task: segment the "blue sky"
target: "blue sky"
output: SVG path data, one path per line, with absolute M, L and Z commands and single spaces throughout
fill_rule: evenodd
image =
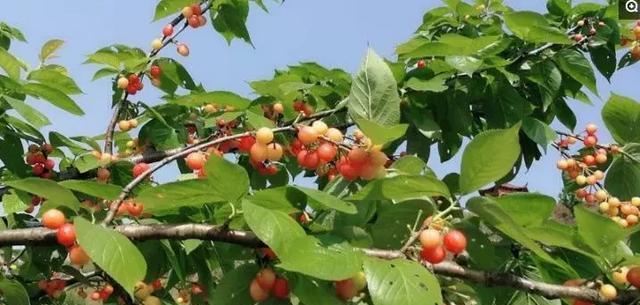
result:
M 253 6 L 247 23 L 256 49 L 236 39 L 230 46 L 209 26 L 185 33 L 180 38 L 191 47 L 191 56 L 179 59 L 191 73 L 195 80 L 201 82 L 209 90 L 230 90 L 248 96 L 252 93 L 247 82 L 271 77 L 274 69 L 302 61 L 315 61 L 329 67 L 339 67 L 352 73 L 356 71 L 368 45 L 387 58 L 394 58 L 394 47 L 409 38 L 419 24 L 425 11 L 440 5 L 440 1 L 410 0 L 393 1 L 385 0 L 287 0 L 282 6 L 267 1 L 271 11 L 267 14 Z M 110 114 L 110 86 L 108 78 L 90 82 L 96 66 L 82 64 L 86 55 L 112 43 L 121 43 L 147 49 L 151 40 L 159 35 L 165 21 L 151 22 L 156 1 L 83 1 L 79 0 L 49 1 L 22 0 L 3 3 L 4 11 L 0 19 L 22 30 L 28 38 L 28 44 L 14 43 L 11 51 L 32 65 L 36 64 L 40 46 L 49 39 L 58 38 L 67 41 L 55 62 L 65 65 L 85 93 L 75 99 L 87 113 L 84 117 L 76 117 L 49 106 L 46 102 L 34 101 L 55 123 L 45 130 L 54 129 L 68 135 L 94 135 L 103 133 Z M 602 76 L 597 79 L 602 99 L 593 97 L 594 105 L 589 106 L 573 100 L 570 104 L 578 114 L 578 126 L 583 126 L 590 122 L 601 124 L 600 109 L 611 91 L 640 100 L 640 92 L 637 88 L 640 74 L 640 64 L 615 73 L 610 85 Z M 561 187 L 560 175 L 555 169 L 556 153 L 552 150 L 530 172 L 521 174 L 516 183 L 528 183 L 531 189 L 551 195 L 559 194 Z M 459 170 L 459 157 L 441 165 L 435 151 L 428 164 L 441 175 Z M 515 9 L 545 11 L 545 0 L 520 1 L 506 0 Z M 158 90 L 145 90 L 135 98 L 154 104 L 160 95 Z M 163 180 L 173 178 L 173 173 L 166 171 L 160 174 Z M 175 51 L 169 48 L 161 55 L 176 57 Z M 610 140 L 609 135 L 601 134 L 602 141 Z

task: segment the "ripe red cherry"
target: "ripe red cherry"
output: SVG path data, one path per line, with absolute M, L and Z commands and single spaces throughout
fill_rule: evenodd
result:
M 206 158 L 203 153 L 198 152 L 194 152 L 194 153 L 189 154 L 186 159 L 186 165 L 192 170 L 201 170 L 204 166 L 206 162 Z
M 43 149 L 41 150 L 47 154 L 51 154 L 53 151 L 53 146 L 51 144 L 47 143 L 43 144 L 41 148 Z
M 90 297 L 93 301 L 97 301 L 101 299 L 101 296 L 99 292 L 96 291 L 92 293 Z
M 52 170 L 55 166 L 55 161 L 51 159 L 47 159 L 45 163 L 44 164 L 45 168 L 48 170 Z
M 159 66 L 155 65 L 153 65 L 150 69 L 150 74 L 153 78 L 157 78 L 160 77 L 161 73 L 161 68 Z
M 188 23 L 192 28 L 196 28 L 200 26 L 200 21 L 197 15 L 192 15 L 192 16 L 188 18 Z
M 171 24 L 167 24 L 163 29 L 162 32 L 164 36 L 171 36 L 173 33 L 173 26 Z
M 133 217 L 139 217 L 142 215 L 143 209 L 143 205 L 139 203 L 135 203 L 135 202 L 126 206 L 128 213 Z
M 629 270 L 627 274 L 627 280 L 629 284 L 637 288 L 640 288 L 640 267 L 634 267 L 630 269 Z
M 196 3 L 190 6 L 191 10 L 194 15 L 200 15 L 202 14 L 202 10 L 200 5 Z
M 339 298 L 345 301 L 347 301 L 351 299 L 357 295 L 358 293 L 357 289 L 354 283 L 353 279 L 349 278 L 344 280 L 338 281 L 335 284 L 336 293 Z
M 582 34 L 579 33 L 575 35 L 574 38 L 575 41 L 578 42 L 582 41 L 584 37 Z
M 337 153 L 337 149 L 335 145 L 331 143 L 326 142 L 324 143 L 323 143 L 317 148 L 318 156 L 322 161 L 328 162 L 334 159 Z
M 592 147 L 596 145 L 598 141 L 597 137 L 593 135 L 588 135 L 590 136 L 585 137 L 583 143 L 586 147 Z
M 368 157 L 368 154 L 364 149 L 360 148 L 353 148 L 348 154 L 349 161 L 354 164 L 362 164 L 366 162 Z
M 298 134 L 298 138 L 302 144 L 307 145 L 314 143 L 318 138 L 319 135 L 315 129 L 309 126 L 304 126 L 299 129 Z
M 83 266 L 90 262 L 90 259 L 86 252 L 79 246 L 77 245 L 73 245 L 69 250 L 69 258 L 70 262 L 74 265 L 81 266 Z
M 96 175 L 97 176 L 97 180 L 102 181 L 107 181 L 110 177 L 110 172 L 108 169 L 104 168 L 99 168 Z
M 64 246 L 69 247 L 73 245 L 75 243 L 76 239 L 76 234 L 74 226 L 71 224 L 64 224 L 57 230 L 56 235 L 58 243 Z
M 32 168 L 32 172 L 35 176 L 39 176 L 43 174 L 45 170 L 45 165 L 41 163 L 37 163 L 39 164 L 35 164 Z
M 240 138 L 239 141 L 238 149 L 242 152 L 244 153 L 248 153 L 251 149 L 251 148 L 256 142 L 255 138 L 251 136 L 247 136 Z
M 353 166 L 350 162 L 346 161 L 342 161 L 344 162 L 339 162 L 339 164 L 337 168 L 339 173 L 348 181 L 352 181 L 356 180 L 359 176 L 359 172 L 357 167 Z
M 51 229 L 57 229 L 61 227 L 66 221 L 65 215 L 59 210 L 55 209 L 50 209 L 43 214 L 42 219 L 42 223 L 44 227 Z
M 256 279 L 261 288 L 265 290 L 265 291 L 269 291 L 274 287 L 276 280 L 276 275 L 273 271 L 273 270 L 269 268 L 264 268 L 266 269 L 263 269 L 257 274 Z
M 136 84 L 140 82 L 140 79 L 138 75 L 134 73 L 135 74 L 130 74 L 128 77 L 129 83 L 134 83 Z
M 455 254 L 459 254 L 465 250 L 467 243 L 466 238 L 463 233 L 457 230 L 453 230 L 444 235 L 443 241 L 445 248 L 449 251 Z
M 127 86 L 126 91 L 127 93 L 131 95 L 135 95 L 137 93 L 138 89 L 138 88 L 137 84 L 131 84 L 131 83 Z
M 444 260 L 446 256 L 446 252 L 444 247 L 440 246 L 431 249 L 427 248 L 423 248 L 421 252 L 421 257 L 423 260 L 433 264 L 437 264 L 440 263 Z
M 286 279 L 282 278 L 277 278 L 275 281 L 272 292 L 273 296 L 280 299 L 287 299 L 289 296 L 289 289 L 288 282 Z
M 588 301 L 577 299 L 575 299 L 573 303 L 573 305 L 594 305 L 593 303 Z
M 422 59 L 417 62 L 417 67 L 420 69 L 424 69 L 426 66 L 426 61 Z
M 146 163 L 138 163 L 133 167 L 133 171 L 132 172 L 134 177 L 138 177 L 139 176 L 148 170 L 151 167 Z
M 270 248 L 261 248 L 260 251 L 262 255 L 263 256 L 268 259 L 271 260 L 276 260 L 277 258 L 277 256 L 274 251 Z
M 308 151 L 305 155 L 303 161 L 300 165 L 305 168 L 309 170 L 315 170 L 320 164 L 320 160 L 316 151 Z M 299 159 L 301 157 L 298 157 L 298 161 Z

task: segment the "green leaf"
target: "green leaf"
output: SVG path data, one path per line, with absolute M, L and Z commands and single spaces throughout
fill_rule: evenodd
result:
M 92 81 L 109 76 L 118 74 L 119 72 L 119 70 L 109 67 L 104 67 L 106 68 L 102 68 L 95 72 L 95 73 L 92 78 Z
M 237 110 L 243 110 L 248 108 L 251 102 L 251 101 L 234 93 L 225 91 L 216 91 L 212 92 L 202 93 L 196 92 L 170 100 L 169 102 L 189 107 L 199 107 L 203 105 L 212 103 L 221 106 L 233 106 Z
M 529 237 L 547 246 L 555 247 L 559 247 L 571 250 L 593 258 L 600 261 L 600 257 L 587 246 L 578 235 L 576 227 L 563 224 L 553 220 L 548 220 L 537 226 L 532 226 L 527 228 L 526 231 Z
M 575 49 L 566 49 L 560 51 L 554 56 L 554 60 L 561 70 L 588 88 L 593 94 L 598 95 L 595 76 L 592 68 L 590 62 L 586 59 L 582 53 Z
M 431 200 L 421 199 L 417 200 L 409 200 L 396 203 L 382 203 L 378 204 L 377 215 L 374 223 L 370 226 L 370 230 L 374 247 L 384 249 L 399 249 L 409 237 L 410 231 L 406 228 L 412 227 L 417 223 L 422 223 L 428 216 L 433 215 L 435 207 Z
M 49 203 L 51 208 L 58 206 L 65 206 L 73 210 L 78 210 L 80 203 L 71 191 L 59 185 L 55 182 L 50 180 L 31 177 L 20 180 L 9 181 L 5 182 L 6 185 L 16 189 L 20 190 L 45 198 Z
M 205 165 L 206 179 L 211 190 L 227 201 L 232 202 L 232 203 L 237 201 L 247 193 L 249 189 L 249 178 L 247 173 L 244 168 L 221 157 L 212 154 Z
M 611 77 L 615 73 L 617 65 L 616 60 L 617 60 L 616 55 L 615 44 L 611 42 L 601 46 L 594 47 L 590 49 L 591 60 L 596 67 L 605 78 L 610 81 Z
M 435 276 L 419 263 L 403 259 L 389 260 L 385 260 L 374 258 L 368 258 L 364 260 L 364 268 L 367 281 L 368 289 L 374 304 L 379 305 L 423 305 L 427 304 L 440 305 L 444 304 L 439 283 Z
M 210 181 L 198 179 L 168 183 L 156 187 L 143 189 L 135 200 L 143 204 L 146 211 L 155 215 L 178 213 L 181 207 L 200 207 L 205 203 L 224 202 L 225 200 L 221 194 L 217 194 L 212 191 Z
M 27 77 L 27 79 L 36 81 L 56 89 L 64 93 L 69 95 L 78 94 L 82 93 L 82 92 L 74 80 L 64 73 L 56 69 L 52 68 L 42 68 L 37 70 L 31 71 Z
M 385 200 L 402 201 L 410 199 L 418 199 L 427 197 L 440 196 L 448 198 L 451 196 L 445 183 L 432 176 L 416 176 L 402 175 L 395 177 L 375 180 L 370 182 L 358 192 L 349 197 L 348 200 L 353 201 L 366 201 Z
M 64 44 L 64 41 L 59 39 L 52 39 L 48 41 L 42 46 L 39 56 L 40 62 L 43 63 L 47 60 L 56 56 L 55 55 L 54 53 Z
M 156 21 L 163 18 L 175 13 L 180 12 L 183 7 L 190 5 L 195 2 L 191 0 L 161 0 L 157 5 L 155 9 L 155 13 L 152 21 Z
M 294 187 L 294 188 L 306 194 L 313 203 L 318 204 L 326 208 L 333 209 L 344 213 L 351 214 L 355 214 L 357 211 L 356 207 L 351 203 L 342 200 L 325 192 L 314 189 L 298 186 Z
M 220 33 L 227 41 L 229 44 L 236 36 L 251 44 L 251 39 L 246 26 L 246 22 L 249 11 L 249 4 L 248 0 L 228 0 L 219 3 L 217 7 L 210 9 L 210 17 L 212 21 L 212 25 L 216 31 Z
M 95 181 L 81 180 L 66 180 L 58 183 L 58 184 L 68 189 L 89 195 L 91 196 L 108 200 L 113 200 L 117 199 L 119 195 L 122 191 L 122 187 L 116 185 L 101 183 Z
M 373 121 L 368 120 L 363 118 L 357 117 L 355 120 L 360 130 L 371 140 L 373 145 L 381 145 L 385 146 L 390 143 L 404 136 L 406 132 L 409 125 L 407 124 L 401 124 L 386 126 L 381 125 Z
M 22 144 L 21 140 L 18 136 L 11 134 L 5 134 L 0 140 L 0 159 L 5 167 L 11 171 L 15 175 L 20 178 L 25 177 L 31 176 L 32 174 L 31 168 L 25 164 L 24 159 L 23 153 L 24 153 Z
M 508 46 L 503 44 L 500 36 L 483 36 L 472 38 L 452 33 L 442 35 L 437 41 L 432 42 L 423 37 L 415 38 L 397 47 L 396 52 L 401 58 L 420 58 L 436 56 L 461 56 L 484 55 L 496 54 Z
M 283 186 L 283 187 L 270 188 L 257 191 L 248 199 L 253 203 L 272 210 L 278 210 L 288 214 L 299 211 L 299 210 L 304 208 L 306 195 L 298 190 L 294 187 Z
M 605 188 L 610 194 L 617 197 L 622 200 L 628 200 L 640 194 L 640 163 L 637 162 L 640 160 L 640 144 L 636 143 L 625 145 L 622 149 L 625 153 L 633 157 L 635 161 L 624 155 L 616 157 L 609 169 L 605 181 Z
M 0 281 L 0 291 L 3 298 L 6 304 L 17 305 L 31 305 L 29 295 L 24 287 L 20 282 L 13 280 L 2 278 Z
M 145 143 L 147 141 L 154 145 L 156 149 L 164 150 L 176 148 L 182 146 L 182 143 L 179 138 L 177 131 L 172 127 L 166 125 L 166 122 L 154 118 L 143 126 L 140 131 L 139 139 L 141 143 Z
M 445 62 L 459 71 L 469 75 L 476 71 L 482 66 L 483 62 L 482 60 L 473 56 L 448 56 L 445 58 Z
M 411 175 L 420 175 L 425 169 L 427 165 L 423 160 L 416 156 L 408 155 L 402 157 L 398 159 L 392 164 L 391 169 L 394 169 L 404 174 Z
M 22 212 L 29 206 L 17 195 L 15 190 L 11 190 L 2 196 L 2 204 L 3 212 L 8 215 L 14 213 L 18 212 Z
M 247 224 L 260 240 L 266 244 L 280 257 L 286 252 L 288 248 L 292 246 L 291 242 L 297 238 L 306 237 L 305 231 L 294 219 L 285 212 L 272 210 L 263 207 L 253 203 L 248 200 L 244 200 L 242 206 L 244 218 Z
M 441 73 L 427 80 L 424 80 L 420 78 L 413 77 L 408 80 L 404 85 L 409 88 L 417 91 L 421 91 L 442 92 L 447 90 L 446 81 L 452 75 L 448 73 Z
M 331 305 L 342 304 L 343 302 L 336 297 L 335 289 L 331 283 L 326 282 L 302 276 L 296 276 L 294 279 L 292 288 L 293 294 L 297 296 L 303 304 L 310 305 Z
M 396 82 L 391 70 L 384 60 L 380 57 L 371 49 L 369 49 L 358 72 L 353 80 L 350 94 L 348 100 L 348 105 L 349 115 L 353 118 L 363 118 L 384 126 L 391 126 L 399 123 L 400 115 L 400 99 Z
M 627 236 L 625 231 L 616 223 L 607 217 L 593 212 L 582 206 L 574 207 L 574 212 L 578 234 L 586 244 L 592 248 L 595 252 L 608 259 L 617 259 L 616 254 L 616 245 Z
M 29 106 L 25 101 L 18 100 L 13 98 L 9 96 L 2 96 L 3 99 L 19 114 L 37 128 L 40 128 L 51 124 L 48 118 L 43 114 L 33 107 Z
M 537 119 L 529 117 L 525 117 L 522 123 L 522 129 L 527 136 L 543 148 L 545 152 L 549 143 L 556 139 L 557 136 L 554 130 L 547 124 Z
M 633 99 L 612 93 L 609 99 L 602 109 L 602 118 L 607 128 L 615 140 L 619 143 L 624 144 L 633 142 L 638 143 L 640 142 L 640 104 Z
M 25 69 L 24 64 L 5 49 L 0 47 L 0 67 L 6 72 L 8 76 L 17 81 L 20 77 L 20 73 L 21 69 Z
M 512 218 L 514 222 L 523 227 L 528 227 L 542 224 L 547 219 L 551 217 L 556 204 L 556 202 L 554 198 L 539 194 L 533 193 L 515 193 L 497 198 L 495 200 L 504 212 Z
M 279 267 L 289 271 L 305 274 L 323 280 L 340 280 L 352 277 L 360 271 L 362 265 L 361 254 L 353 250 L 350 246 L 341 244 L 335 244 L 328 246 L 322 246 L 318 240 L 309 236 L 302 236 L 291 240 L 283 254 L 276 252 L 280 261 Z
M 47 100 L 55 106 L 75 115 L 82 115 L 85 113 L 83 111 L 68 95 L 61 91 L 52 87 L 37 83 L 28 83 L 23 86 L 24 92 L 29 95 Z
M 250 296 L 249 289 L 251 281 L 255 278 L 260 269 L 256 264 L 244 264 L 232 269 L 230 272 L 224 274 L 224 276 L 216 287 L 209 300 L 211 305 L 251 305 L 255 303 Z
M 80 156 L 74 160 L 72 165 L 81 173 L 85 173 L 91 170 L 95 169 L 99 167 L 99 163 L 97 158 L 91 154 L 85 154 Z
M 518 12 L 513 12 L 504 15 L 505 24 L 516 36 L 528 42 L 539 43 L 569 44 L 571 42 L 568 37 L 569 36 L 555 27 L 552 27 L 544 16 L 538 13 L 529 11 L 522 11 Z
M 131 295 L 133 295 L 135 283 L 144 280 L 147 269 L 147 265 L 143 256 L 133 243 L 125 236 L 111 229 L 98 225 L 93 224 L 86 220 L 78 216 L 74 220 L 78 243 L 96 265 L 104 271 L 127 291 Z
M 460 183 L 460 191 L 467 194 L 477 190 L 488 183 L 496 181 L 508 174 L 511 170 L 518 158 L 521 152 L 518 134 L 520 127 L 520 123 L 508 129 L 498 130 L 492 130 L 484 132 L 475 137 L 467 146 L 462 157 Z

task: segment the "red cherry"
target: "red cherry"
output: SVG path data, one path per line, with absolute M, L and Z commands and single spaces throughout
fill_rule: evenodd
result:
M 337 281 L 335 284 L 336 293 L 339 298 L 345 301 L 347 301 L 351 299 L 357 295 L 358 293 L 353 280 L 350 278 L 351 279 L 340 280 L 342 281 Z
M 162 289 L 162 283 L 160 279 L 155 279 L 157 280 L 154 280 L 151 284 L 154 289 L 154 290 L 158 290 Z
M 323 161 L 328 162 L 334 159 L 337 153 L 337 149 L 335 145 L 331 143 L 325 142 L 320 145 L 317 150 L 318 154 L 318 157 Z
M 200 21 L 197 15 L 192 15 L 192 16 L 188 18 L 188 23 L 192 28 L 196 28 L 200 26 Z
M 90 258 L 87 254 L 81 247 L 77 245 L 73 245 L 69 250 L 69 258 L 70 262 L 74 265 L 81 266 L 83 266 L 90 262 Z
M 194 152 L 194 153 L 189 154 L 186 159 L 186 165 L 192 170 L 200 170 L 205 167 L 204 166 L 206 162 L 206 158 L 203 153 L 198 152 Z
M 417 67 L 420 69 L 424 69 L 426 66 L 426 61 L 422 59 L 417 62 Z
M 261 248 L 260 251 L 263 256 L 268 259 L 273 261 L 277 259 L 277 256 L 273 250 L 269 248 Z
M 445 235 L 443 239 L 444 245 L 447 250 L 455 254 L 459 254 L 465 250 L 467 243 L 466 238 L 463 233 L 457 230 L 452 230 Z
M 343 157 L 339 163 L 337 167 L 338 171 L 345 179 L 349 181 L 352 181 L 356 180 L 359 176 L 359 172 L 358 168 L 351 164 L 347 159 Z
M 354 164 L 359 165 L 364 164 L 367 160 L 369 155 L 368 154 L 364 149 L 360 148 L 353 148 L 348 154 L 349 161 Z
M 196 3 L 194 5 L 193 3 L 190 7 L 194 15 L 200 15 L 202 14 L 202 10 L 200 5 Z
M 140 79 L 138 75 L 136 74 L 130 74 L 128 77 L 129 82 L 130 84 L 132 83 L 136 84 L 140 82 Z
M 159 66 L 155 65 L 153 65 L 150 69 L 150 75 L 154 78 L 159 78 L 161 74 L 161 68 Z
M 261 288 L 262 288 L 266 291 L 270 291 L 274 286 L 276 281 L 276 275 L 273 271 L 273 270 L 269 268 L 264 268 L 266 269 L 263 269 L 257 274 L 256 279 Z
M 39 164 L 35 164 L 32 169 L 32 173 L 36 176 L 39 176 L 43 174 L 45 170 L 45 165 L 41 163 L 37 163 Z
M 634 267 L 630 269 L 627 274 L 627 280 L 629 283 L 631 285 L 637 288 L 640 288 L 640 267 Z
M 584 138 L 583 144 L 587 147 L 592 147 L 596 145 L 597 145 L 598 140 L 596 136 L 592 135 L 589 135 Z
M 28 165 L 32 165 L 36 164 L 36 155 L 34 154 L 29 153 L 26 157 L 26 161 Z
M 246 153 L 250 152 L 251 148 L 256 142 L 255 138 L 252 136 L 246 136 L 239 139 L 238 148 L 241 152 Z
M 142 215 L 143 209 L 143 205 L 139 203 L 134 203 L 136 202 L 133 203 L 126 206 L 127 210 L 128 213 L 133 217 L 139 217 Z
M 137 163 L 133 168 L 133 176 L 136 177 L 140 176 L 141 175 L 145 172 L 150 169 L 150 166 L 146 163 Z
M 285 279 L 281 278 L 277 278 L 275 281 L 272 292 L 273 296 L 280 299 L 287 299 L 289 296 L 289 290 L 288 281 Z
M 446 254 L 445 248 L 441 246 L 438 247 L 432 248 L 423 248 L 421 252 L 421 258 L 426 261 L 433 264 L 437 264 L 445 260 Z
M 96 291 L 97 292 L 93 292 L 90 297 L 93 301 L 97 301 L 101 299 L 101 297 L 100 293 Z
M 164 36 L 171 36 L 173 33 L 173 26 L 171 24 L 167 24 L 163 29 L 162 32 Z
M 74 226 L 71 224 L 64 224 L 57 230 L 56 235 L 58 243 L 64 246 L 69 247 L 73 245 L 75 243 L 76 239 L 76 234 Z
M 574 36 L 574 40 L 577 42 L 581 42 L 583 40 L 584 36 L 581 34 L 579 33 Z
M 44 144 L 43 144 L 41 148 L 43 149 L 41 150 L 47 154 L 51 154 L 52 153 L 54 148 L 53 147 L 51 144 L 47 143 L 46 143 Z
M 138 89 L 138 88 L 137 84 L 132 84 L 130 83 L 126 88 L 126 92 L 130 95 L 135 95 L 137 93 Z
M 47 159 L 44 165 L 47 170 L 52 170 L 55 166 L 55 161 L 51 159 Z
M 266 300 L 269 296 L 269 292 L 261 288 L 256 279 L 255 279 L 251 282 L 250 286 L 249 291 L 251 297 L 253 301 L 257 302 L 261 302 Z

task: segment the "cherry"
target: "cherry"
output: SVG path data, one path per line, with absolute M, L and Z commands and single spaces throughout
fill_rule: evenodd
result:
M 308 126 L 304 126 L 299 129 L 298 134 L 297 136 L 301 143 L 305 145 L 308 145 L 313 143 L 317 140 L 319 135 L 316 129 L 313 128 Z
M 573 303 L 573 305 L 595 305 L 591 302 L 579 299 L 575 299 Z
M 36 153 L 40 151 L 40 147 L 36 144 L 30 144 L 28 147 L 28 151 L 31 153 Z
M 282 104 L 280 103 L 276 103 L 273 105 L 273 109 L 274 113 L 281 114 L 285 113 L 284 112 L 284 108 Z
M 272 269 L 268 268 L 264 268 L 257 274 L 256 279 L 261 288 L 265 290 L 265 291 L 269 291 L 274 287 L 276 279 L 276 275 Z
M 265 127 L 261 127 L 256 133 L 256 139 L 257 143 L 264 144 L 268 144 L 272 142 L 274 138 L 274 135 L 271 129 Z
M 635 61 L 640 60 L 640 45 L 636 45 L 631 51 L 631 55 L 632 59 L 637 60 Z
M 275 162 L 280 160 L 283 156 L 283 149 L 281 145 L 277 143 L 267 144 L 267 159 Z
M 69 250 L 69 258 L 70 262 L 74 265 L 81 266 L 83 266 L 90 262 L 90 258 L 87 254 L 81 247 L 77 245 L 73 245 Z
M 421 252 L 421 258 L 426 261 L 433 264 L 437 264 L 445 260 L 446 255 L 445 248 L 441 246 L 439 246 L 431 249 L 425 248 L 423 248 Z
M 424 230 L 420 233 L 419 238 L 421 244 L 423 248 L 432 249 L 441 245 L 442 243 L 442 237 L 439 231 L 434 229 L 428 229 Z
M 99 181 L 106 182 L 110 177 L 110 172 L 108 169 L 104 168 L 101 168 L 97 170 L 97 174 L 96 174 L 98 182 Z
M 162 32 L 164 37 L 170 36 L 172 35 L 174 30 L 172 25 L 171 24 L 167 24 L 163 29 Z
M 359 176 L 358 169 L 353 165 L 346 159 L 340 161 L 339 164 L 337 168 L 339 173 L 348 181 L 352 181 L 356 180 Z
M 155 78 L 159 78 L 161 75 L 161 68 L 159 66 L 155 65 L 151 66 L 149 73 L 150 72 L 151 77 Z
M 583 18 L 581 21 L 580 19 L 577 23 L 577 26 L 581 27 L 585 25 L 585 21 Z
M 318 134 L 319 135 L 324 135 L 328 131 L 328 127 L 327 124 L 322 121 L 319 120 L 312 123 L 312 127 Z
M 250 152 L 250 156 L 251 160 L 257 163 L 260 163 L 264 161 L 268 158 L 268 149 L 266 145 L 260 143 L 256 143 L 251 147 Z
M 145 172 L 150 169 L 150 166 L 146 163 L 136 163 L 138 164 L 134 165 L 132 172 L 133 173 L 133 177 L 137 177 L 141 175 Z
M 418 60 L 417 65 L 418 69 L 424 69 L 426 66 L 426 61 L 422 59 L 420 60 Z
M 288 282 L 286 279 L 282 278 L 277 278 L 275 281 L 272 292 L 274 297 L 281 299 L 287 299 L 289 296 L 289 289 Z
M 197 15 L 193 15 L 188 18 L 188 23 L 192 28 L 196 28 L 200 26 L 200 21 Z
M 251 148 L 256 142 L 255 138 L 251 136 L 246 136 L 241 138 L 240 137 L 239 142 L 238 149 L 242 152 L 246 153 L 250 152 Z
M 607 300 L 611 300 L 617 297 L 617 291 L 616 289 L 613 285 L 609 284 L 605 284 L 600 287 L 600 291 L 599 292 L 602 297 Z
M 273 250 L 269 248 L 261 248 L 260 251 L 263 256 L 268 259 L 273 261 L 277 259 L 277 256 Z
M 129 84 L 129 80 L 127 78 L 123 77 L 119 77 L 117 81 L 117 86 L 119 89 L 123 89 L 123 90 L 127 88 Z
M 592 135 L 588 135 L 590 136 L 585 137 L 583 143 L 586 147 L 593 147 L 596 145 L 597 145 L 598 140 L 596 136 Z
M 159 279 L 154 280 L 151 284 L 151 286 L 155 289 L 153 290 L 158 290 L 162 289 L 163 285 L 162 287 L 162 281 Z
M 92 300 L 97 301 L 101 299 L 100 293 L 96 291 L 97 292 L 93 292 L 90 296 L 90 297 Z
M 249 292 L 251 297 L 254 302 L 261 302 L 266 300 L 269 296 L 269 292 L 262 289 L 257 280 L 258 279 L 254 279 L 251 283 L 250 285 Z
M 325 136 L 334 142 L 339 143 L 343 141 L 343 133 L 339 130 L 335 128 L 329 128 L 326 133 Z
M 637 288 L 640 288 L 640 267 L 632 267 L 627 273 L 627 277 L 626 277 L 629 284 Z
M 207 18 L 206 17 L 201 15 L 202 16 L 198 16 L 199 21 L 199 25 L 200 27 L 206 25 L 207 21 Z
M 202 10 L 200 5 L 197 3 L 195 3 L 190 6 L 190 7 L 194 15 L 200 15 L 202 14 Z
M 187 6 L 183 8 L 181 12 L 183 16 L 183 17 L 187 18 L 191 17 L 194 13 L 192 7 L 188 6 Z
M 151 44 L 151 48 L 156 51 L 162 48 L 163 44 L 162 40 L 158 38 L 157 38 L 153 40 L 152 40 Z
M 45 163 L 44 164 L 45 168 L 48 170 L 52 170 L 55 166 L 55 161 L 51 159 L 47 159 Z
M 142 304 L 145 305 L 162 305 L 163 303 L 158 297 L 152 296 L 150 296 L 144 299 Z
M 367 161 L 368 155 L 368 154 L 364 149 L 360 148 L 353 148 L 348 154 L 349 161 L 355 164 L 363 164 Z
M 640 40 L 640 25 L 638 25 L 634 27 L 633 32 L 635 36 L 636 40 Z
M 125 120 L 122 120 L 118 122 L 118 126 L 121 131 L 126 132 L 130 130 L 131 129 L 131 125 L 130 125 L 129 121 Z
M 32 173 L 36 176 L 40 176 L 44 173 L 45 169 L 45 168 L 44 164 L 40 163 L 36 164 L 35 164 L 32 169 Z
M 581 34 L 579 33 L 575 35 L 573 39 L 575 40 L 573 41 L 580 42 L 584 39 L 584 36 Z
M 358 293 L 358 289 L 356 289 L 354 282 L 352 279 L 344 279 L 346 280 L 337 281 L 335 284 L 336 293 L 339 298 L 345 301 L 347 301 L 351 299 L 357 295 Z
M 42 223 L 44 227 L 51 229 L 57 229 L 61 227 L 66 221 L 65 215 L 59 210 L 55 209 L 50 209 L 43 214 L 42 219 Z
M 127 86 L 126 91 L 127 93 L 131 95 L 135 95 L 137 93 L 138 89 L 137 84 L 131 84 L 131 83 Z
M 598 153 L 595 157 L 595 159 L 596 163 L 601 164 L 602 164 L 606 163 L 608 159 L 607 154 Z
M 585 129 L 586 132 L 590 135 L 594 135 L 597 131 L 598 130 L 597 125 L 593 124 L 588 124 Z
M 318 157 L 323 161 L 328 162 L 334 159 L 337 154 L 337 149 L 335 145 L 331 143 L 327 142 L 323 142 L 317 149 Z
M 187 45 L 183 43 L 179 43 L 177 47 L 177 53 L 181 55 L 182 56 L 188 56 L 190 52 L 188 47 Z
M 71 224 L 63 224 L 62 226 L 57 229 L 56 235 L 58 243 L 64 246 L 69 247 L 73 245 L 75 243 L 76 239 L 76 234 L 74 226 Z
M 444 245 L 447 250 L 455 254 L 459 254 L 465 250 L 467 243 L 466 238 L 462 232 L 457 230 L 452 230 L 445 235 L 443 239 Z
M 590 155 L 587 155 L 583 157 L 583 161 L 587 166 L 591 166 L 597 163 L 594 156 Z
M 139 217 L 142 215 L 143 209 L 144 208 L 142 204 L 134 202 L 126 206 L 128 213 L 133 217 Z
M 206 158 L 203 153 L 199 152 L 193 152 L 186 157 L 186 165 L 192 170 L 200 170 L 205 167 L 204 166 L 206 162 Z
M 307 169 L 310 170 L 315 170 L 320 164 L 320 160 L 318 156 L 317 151 L 309 151 L 303 150 L 298 154 L 297 158 L 298 162 L 302 167 Z
M 356 289 L 356 290 L 360 291 L 364 289 L 367 285 L 366 276 L 364 272 L 358 272 L 353 278 L 352 276 L 352 280 Z

